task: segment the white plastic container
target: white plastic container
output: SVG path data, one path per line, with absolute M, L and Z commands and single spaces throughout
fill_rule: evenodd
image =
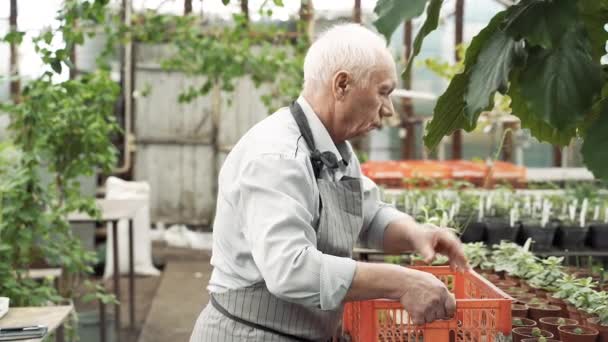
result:
M 0 297 L 0 319 L 7 313 L 9 309 L 9 305 L 10 299 L 7 297 Z

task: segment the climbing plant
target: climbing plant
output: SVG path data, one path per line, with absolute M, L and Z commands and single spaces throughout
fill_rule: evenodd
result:
M 435 148 L 442 138 L 458 129 L 470 131 L 476 127 L 480 113 L 494 107 L 494 94 L 510 95 L 513 112 L 538 140 L 565 146 L 576 136 L 584 140 L 582 151 L 585 163 L 597 178 L 608 179 L 608 138 L 605 133 L 608 129 L 608 86 L 605 67 L 600 64 L 608 36 L 603 26 L 608 22 L 608 0 L 522 0 L 493 16 L 489 24 L 474 37 L 465 55 L 463 69 L 452 78 L 447 88 L 437 101 L 432 121 L 428 125 L 424 139 L 426 147 Z M 419 0 L 406 2 L 397 0 L 379 0 L 375 8 L 378 18 L 375 22 L 376 28 L 388 39 L 401 22 L 420 16 L 426 10 L 426 18 L 414 41 L 413 51 L 406 68 L 410 68 L 423 43 L 424 37 L 437 28 L 443 0 Z
M 72 211 L 84 211 L 93 216 L 98 215 L 93 198 L 81 195 L 79 180 L 80 176 L 90 176 L 99 171 L 109 171 L 116 161 L 117 152 L 109 138 L 119 130 L 113 112 L 119 89 L 107 70 L 100 69 L 85 75 L 59 82 L 56 77 L 65 67 L 74 68 L 69 53 L 75 46 L 84 43 L 84 34 L 92 35 L 88 28 L 105 20 L 107 0 L 85 1 L 67 0 L 58 14 L 59 27 L 45 31 L 33 39 L 35 49 L 46 68 L 41 76 L 27 83 L 18 101 L 0 103 L 0 111 L 8 113 L 10 120 L 9 130 L 10 144 L 3 143 L 0 161 L 0 292 L 10 297 L 12 305 L 42 305 L 63 300 L 70 300 L 85 294 L 79 291 L 84 280 L 86 293 L 105 302 L 114 301 L 113 297 L 105 294 L 100 287 L 87 281 L 82 277 L 93 272 L 92 266 L 96 261 L 95 254 L 84 249 L 77 237 L 73 235 L 67 216 Z M 58 292 L 49 280 L 40 283 L 27 277 L 28 269 L 35 267 L 59 267 L 63 268 L 62 285 Z M 11 32 L 2 39 L 6 42 L 20 42 L 25 34 L 21 32 Z M 61 36 L 64 42 L 57 48 L 53 48 L 51 42 Z M 43 180 L 42 173 L 49 174 L 50 181 Z

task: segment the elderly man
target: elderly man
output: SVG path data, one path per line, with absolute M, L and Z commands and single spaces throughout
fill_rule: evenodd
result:
M 465 270 L 468 266 L 457 238 L 447 230 L 417 224 L 411 217 L 381 202 L 375 184 L 361 174 L 360 165 L 347 140 L 380 127 L 382 118 L 393 115 L 394 110 L 389 96 L 396 85 L 395 64 L 381 37 L 359 25 L 345 24 L 332 27 L 310 46 L 304 62 L 304 88 L 299 98 L 288 108 L 281 109 L 252 128 L 237 144 L 227 158 L 220 173 L 216 215 L 214 227 L 212 264 L 214 268 L 208 287 L 211 299 L 196 322 L 190 341 L 323 341 L 335 334 L 341 320 L 343 304 L 350 301 L 384 298 L 401 301 L 416 324 L 452 317 L 456 302 L 442 282 L 430 274 L 394 265 L 357 262 L 351 259 L 352 249 L 358 239 L 369 246 L 391 252 L 415 249 L 430 261 L 437 252 L 447 255 L 453 268 Z

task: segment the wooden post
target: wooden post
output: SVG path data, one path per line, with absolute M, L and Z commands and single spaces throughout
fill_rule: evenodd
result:
M 353 21 L 356 23 L 361 23 L 362 21 L 361 4 L 361 0 L 355 0 L 354 3 L 353 17 Z
M 402 127 L 405 131 L 406 135 L 402 142 L 401 150 L 402 152 L 402 159 L 406 160 L 411 159 L 415 159 L 415 136 L 414 112 L 411 98 L 402 98 L 401 103 L 404 114 L 402 120 Z M 412 51 L 412 25 L 411 21 L 407 21 L 404 25 L 404 60 L 407 64 Z M 411 89 L 411 69 L 404 81 L 403 85 L 405 89 Z
M 249 13 L 248 0 L 241 0 L 240 4 L 241 6 L 241 11 L 245 18 L 248 25 L 249 21 Z
M 184 15 L 188 15 L 188 14 L 192 13 L 192 0 L 184 0 Z
M 513 122 L 503 122 L 503 130 L 511 129 L 507 132 L 506 132 L 502 150 L 502 160 L 509 162 L 513 162 L 514 146 L 514 141 L 513 136 L 514 132 L 518 129 L 519 125 L 517 122 L 511 121 Z
M 18 44 L 14 43 L 10 43 L 9 70 L 9 74 L 11 78 L 10 85 L 10 93 L 11 97 L 14 102 L 19 102 L 20 92 L 20 82 L 18 78 L 19 74 L 18 59 Z M 17 32 L 17 21 L 18 11 L 17 0 L 10 0 L 10 7 L 9 28 L 10 32 Z
M 458 53 L 458 47 L 463 41 L 463 32 L 464 10 L 464 0 L 456 0 L 455 23 L 455 58 L 457 62 L 460 59 Z M 452 152 L 451 159 L 462 159 L 462 130 L 458 130 L 453 133 L 452 138 Z
M 553 145 L 553 166 L 556 167 L 561 167 L 562 165 L 562 147 L 561 147 L 557 145 Z
M 301 35 L 305 35 L 309 42 L 313 40 L 314 36 L 314 21 L 313 23 L 314 15 L 314 10 L 312 0 L 301 0 L 301 4 L 299 12 L 300 21 L 303 27 L 299 33 Z

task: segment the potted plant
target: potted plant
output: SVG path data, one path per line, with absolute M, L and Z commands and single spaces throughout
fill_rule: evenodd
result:
M 550 338 L 543 337 L 539 337 L 537 338 L 527 338 L 522 340 L 522 342 L 560 342 L 562 341 Z
M 516 342 L 520 342 L 524 339 L 529 338 L 537 338 L 541 337 L 552 338 L 555 336 L 553 334 L 547 331 L 539 329 L 538 327 L 518 327 L 512 329 L 513 341 Z
M 533 240 L 532 250 L 537 251 L 544 251 L 549 250 L 552 248 L 557 226 L 553 222 L 543 223 L 540 217 L 528 217 L 520 220 L 521 230 L 521 235 L 524 242 L 529 238 Z
M 556 336 L 560 336 L 559 335 L 558 327 L 564 325 L 576 325 L 580 323 L 576 320 L 560 317 L 544 317 L 540 318 L 538 324 L 541 329 L 549 331 Z
M 568 317 L 569 315 L 568 305 L 572 306 L 569 302 L 569 298 L 573 296 L 578 289 L 579 280 L 576 276 L 569 274 L 565 274 L 563 278 L 557 280 L 556 283 L 557 291 L 552 295 L 548 297 L 550 302 L 554 305 L 559 305 L 562 309 L 562 315 L 560 316 Z M 572 318 L 576 319 L 577 317 Z
M 540 318 L 547 317 L 553 317 L 558 316 L 561 312 L 561 308 L 557 306 L 546 304 L 528 304 L 529 310 L 529 317 L 535 321 L 539 322 Z
M 593 314 L 597 317 L 593 317 L 586 319 L 589 325 L 599 331 L 599 342 L 608 342 L 608 304 L 605 302 L 593 309 Z
M 515 304 L 515 303 L 511 305 L 512 318 L 513 317 L 524 317 L 522 318 L 528 317 L 528 312 L 529 310 L 526 304 Z
M 537 290 L 536 294 L 542 298 L 547 298 L 547 294 L 550 292 L 555 292 L 557 289 L 556 285 L 558 280 L 563 278 L 565 274 L 562 267 L 563 257 L 560 258 L 556 257 L 551 257 L 541 260 L 542 271 L 538 273 L 529 280 L 530 285 Z
M 472 242 L 463 244 L 463 250 L 466 257 L 469 262 L 469 264 L 474 270 L 481 271 L 483 266 L 488 266 L 489 256 L 490 252 L 486 246 L 483 242 Z
M 593 249 L 600 250 L 604 250 L 608 249 L 608 223 L 605 221 L 601 223 L 597 222 L 592 223 L 589 227 L 589 238 L 590 244 Z
M 538 325 L 536 321 L 527 318 L 521 317 L 512 317 L 512 324 L 513 328 L 520 327 L 535 327 Z
M 558 330 L 560 334 L 560 337 L 563 342 L 595 342 L 599 334 L 597 330 L 593 328 L 580 325 L 565 325 L 563 326 L 559 326 Z
M 579 320 L 579 322 L 585 322 L 585 316 L 583 314 L 593 306 L 593 299 L 596 294 L 594 288 L 598 285 L 592 278 L 588 277 L 589 278 L 581 278 L 576 280 L 577 289 L 574 292 L 568 299 L 568 301 L 571 305 L 568 306 L 570 318 Z
M 582 226 L 580 225 L 580 221 L 576 220 L 572 220 L 567 216 L 562 216 L 558 221 L 558 228 L 556 232 L 556 245 L 563 249 L 566 249 L 572 251 L 578 251 L 584 249 L 588 234 L 590 229 L 588 225 Z

